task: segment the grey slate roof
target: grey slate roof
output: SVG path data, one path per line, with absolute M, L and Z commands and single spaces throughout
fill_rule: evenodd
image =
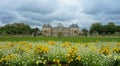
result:
M 50 27 L 55 29 L 64 28 L 62 29 L 74 28 L 78 28 L 80 27 L 76 24 L 73 24 L 68 27 L 65 27 L 61 25 L 63 24 L 59 24 L 57 27 L 53 27 L 49 24 L 44 24 L 43 27 Z

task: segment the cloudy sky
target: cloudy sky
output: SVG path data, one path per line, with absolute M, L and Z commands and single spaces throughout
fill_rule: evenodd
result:
M 20 22 L 27 24 L 28 24 L 32 27 L 37 27 L 41 28 L 42 25 L 45 24 L 49 23 L 50 24 L 53 26 L 57 26 L 58 23 L 62 23 L 64 26 L 68 26 L 73 23 L 78 24 L 80 28 L 89 28 L 92 23 L 97 22 L 101 22 L 103 24 L 107 24 L 109 22 L 113 22 L 118 25 L 120 25 L 120 0 L 0 0 L 0 26 L 2 26 L 9 23 Z

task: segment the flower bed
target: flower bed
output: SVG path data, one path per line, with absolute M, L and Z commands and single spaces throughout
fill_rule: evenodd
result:
M 120 43 L 118 42 L 100 42 L 84 43 L 77 42 L 75 43 L 71 42 L 49 41 L 45 42 L 45 41 L 38 42 L 22 41 L 20 42 L 0 42 L 0 66 L 119 66 L 120 64 Z

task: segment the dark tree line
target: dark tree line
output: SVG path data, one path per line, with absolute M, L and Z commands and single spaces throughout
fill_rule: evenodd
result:
M 14 35 L 18 34 L 23 35 L 29 35 L 33 34 L 34 36 L 38 35 L 42 35 L 41 31 L 37 28 L 32 28 L 28 25 L 23 23 L 14 23 L 12 24 L 8 24 L 4 26 L 0 27 L 0 33 L 1 35 L 6 34 L 10 34 Z M 87 29 L 83 29 L 81 30 L 82 32 L 81 36 L 82 35 L 87 36 L 88 34 L 93 35 L 110 35 L 116 33 L 120 33 L 120 25 L 116 25 L 112 22 L 110 22 L 106 25 L 102 25 L 101 23 L 93 23 L 91 26 L 89 32 Z
M 14 35 L 19 34 L 24 35 L 37 34 L 37 32 L 40 30 L 37 28 L 32 28 L 28 25 L 23 23 L 15 23 L 11 24 L 8 24 L 4 26 L 0 27 L 0 34 L 10 34 Z
M 103 25 L 100 23 L 93 23 L 90 28 L 90 32 L 91 34 L 95 34 L 98 33 L 100 35 L 109 35 L 113 34 L 117 32 L 120 32 L 120 26 L 119 25 L 115 25 L 113 22 L 109 22 L 107 25 Z

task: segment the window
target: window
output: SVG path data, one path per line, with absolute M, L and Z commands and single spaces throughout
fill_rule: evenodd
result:
M 47 33 L 47 31 L 44 31 L 44 33 Z
M 74 33 L 77 33 L 77 31 L 74 31 Z

